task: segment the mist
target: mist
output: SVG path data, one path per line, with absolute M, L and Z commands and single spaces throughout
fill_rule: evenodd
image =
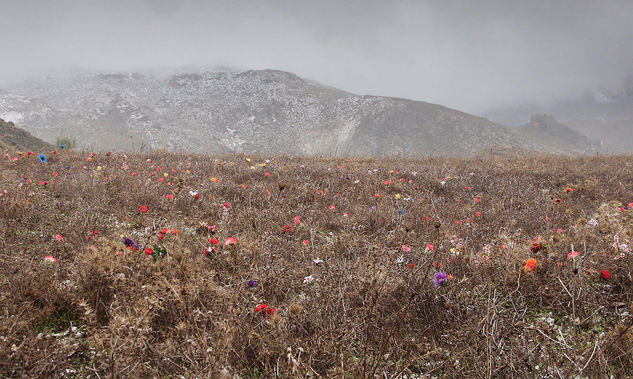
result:
M 598 89 L 616 90 L 631 83 L 633 71 L 633 25 L 630 21 L 633 5 L 630 1 L 430 1 L 262 1 L 123 1 L 43 1 L 27 0 L 0 2 L 0 47 L 1 51 L 0 84 L 52 73 L 80 71 L 141 71 L 165 67 L 192 66 L 224 66 L 239 69 L 279 69 L 354 93 L 400 97 L 431 102 L 474 113 L 480 113 L 492 108 L 528 103 L 540 104 L 576 96 Z

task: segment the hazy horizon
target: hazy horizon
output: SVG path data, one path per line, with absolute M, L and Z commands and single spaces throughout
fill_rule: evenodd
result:
M 530 103 L 541 104 L 582 95 L 600 89 L 618 90 L 630 86 L 633 76 L 633 49 L 629 48 L 633 33 L 629 17 L 633 12 L 633 2 L 621 1 L 530 1 L 518 3 L 503 1 L 468 2 L 464 1 L 399 1 L 387 3 L 381 1 L 317 2 L 271 0 L 254 3 L 242 1 L 190 1 L 174 2 L 165 0 L 119 1 L 26 1 L 2 1 L 0 11 L 5 17 L 0 27 L 0 42 L 3 47 L 3 63 L 0 69 L 0 84 L 54 72 L 97 71 L 142 71 L 170 67 L 224 66 L 239 69 L 279 69 L 354 93 L 399 97 L 425 101 L 477 114 L 496 107 L 506 107 Z

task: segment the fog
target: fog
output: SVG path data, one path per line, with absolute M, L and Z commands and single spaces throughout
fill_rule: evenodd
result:
M 526 103 L 543 103 L 575 96 L 597 89 L 616 89 L 631 82 L 633 71 L 633 22 L 633 2 L 629 1 L 415 1 L 282 1 L 211 1 L 125 0 L 93 1 L 5 0 L 0 3 L 0 83 L 46 74 L 79 70 L 114 71 L 140 71 L 162 67 L 219 65 L 241 69 L 279 69 L 355 93 L 401 97 L 437 103 L 477 114 L 491 108 Z

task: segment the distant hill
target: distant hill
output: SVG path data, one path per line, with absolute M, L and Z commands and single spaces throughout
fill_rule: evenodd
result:
M 533 114 L 550 114 L 566 126 L 583 134 L 595 141 L 599 144 L 599 150 L 617 153 L 633 153 L 633 83 L 617 91 L 598 90 L 578 96 L 544 105 L 526 105 L 497 109 L 486 112 L 485 115 L 494 121 L 505 125 L 516 126 L 524 124 Z
M 521 132 L 498 125 L 486 119 L 434 104 L 397 98 L 356 95 L 302 78 L 291 73 L 274 70 L 179 73 L 166 75 L 146 75 L 135 73 L 101 74 L 43 78 L 9 86 L 6 94 L 0 94 L 0 116 L 7 115 L 36 136 L 50 140 L 62 134 L 74 137 L 80 146 L 104 150 L 133 151 L 152 148 L 201 153 L 252 152 L 266 154 L 382 156 L 398 155 L 407 156 L 466 156 L 488 148 L 515 148 L 554 153 L 583 153 L 592 147 L 571 145 L 562 139 L 554 141 L 542 135 Z
M 20 151 L 33 151 L 35 152 L 52 148 L 53 146 L 33 136 L 29 133 L 17 127 L 11 122 L 7 122 L 1 119 L 0 120 L 0 151 L 7 151 L 11 152 Z
M 580 151 L 589 152 L 598 147 L 599 142 L 592 140 L 576 130 L 572 129 L 556 120 L 552 115 L 533 115 L 528 123 L 519 128 L 519 132 L 529 138 L 540 140 L 544 143 L 551 143 L 560 146 L 566 146 L 573 151 Z

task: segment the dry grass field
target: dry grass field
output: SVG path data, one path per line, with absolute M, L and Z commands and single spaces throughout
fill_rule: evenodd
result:
M 0 377 L 285 377 L 415 378 L 424 377 L 623 377 L 633 373 L 633 257 L 628 240 L 633 238 L 633 157 L 570 158 L 560 157 L 447 159 L 356 159 L 100 153 L 59 151 L 46 153 L 45 163 L 35 154 L 6 154 L 0 162 Z

